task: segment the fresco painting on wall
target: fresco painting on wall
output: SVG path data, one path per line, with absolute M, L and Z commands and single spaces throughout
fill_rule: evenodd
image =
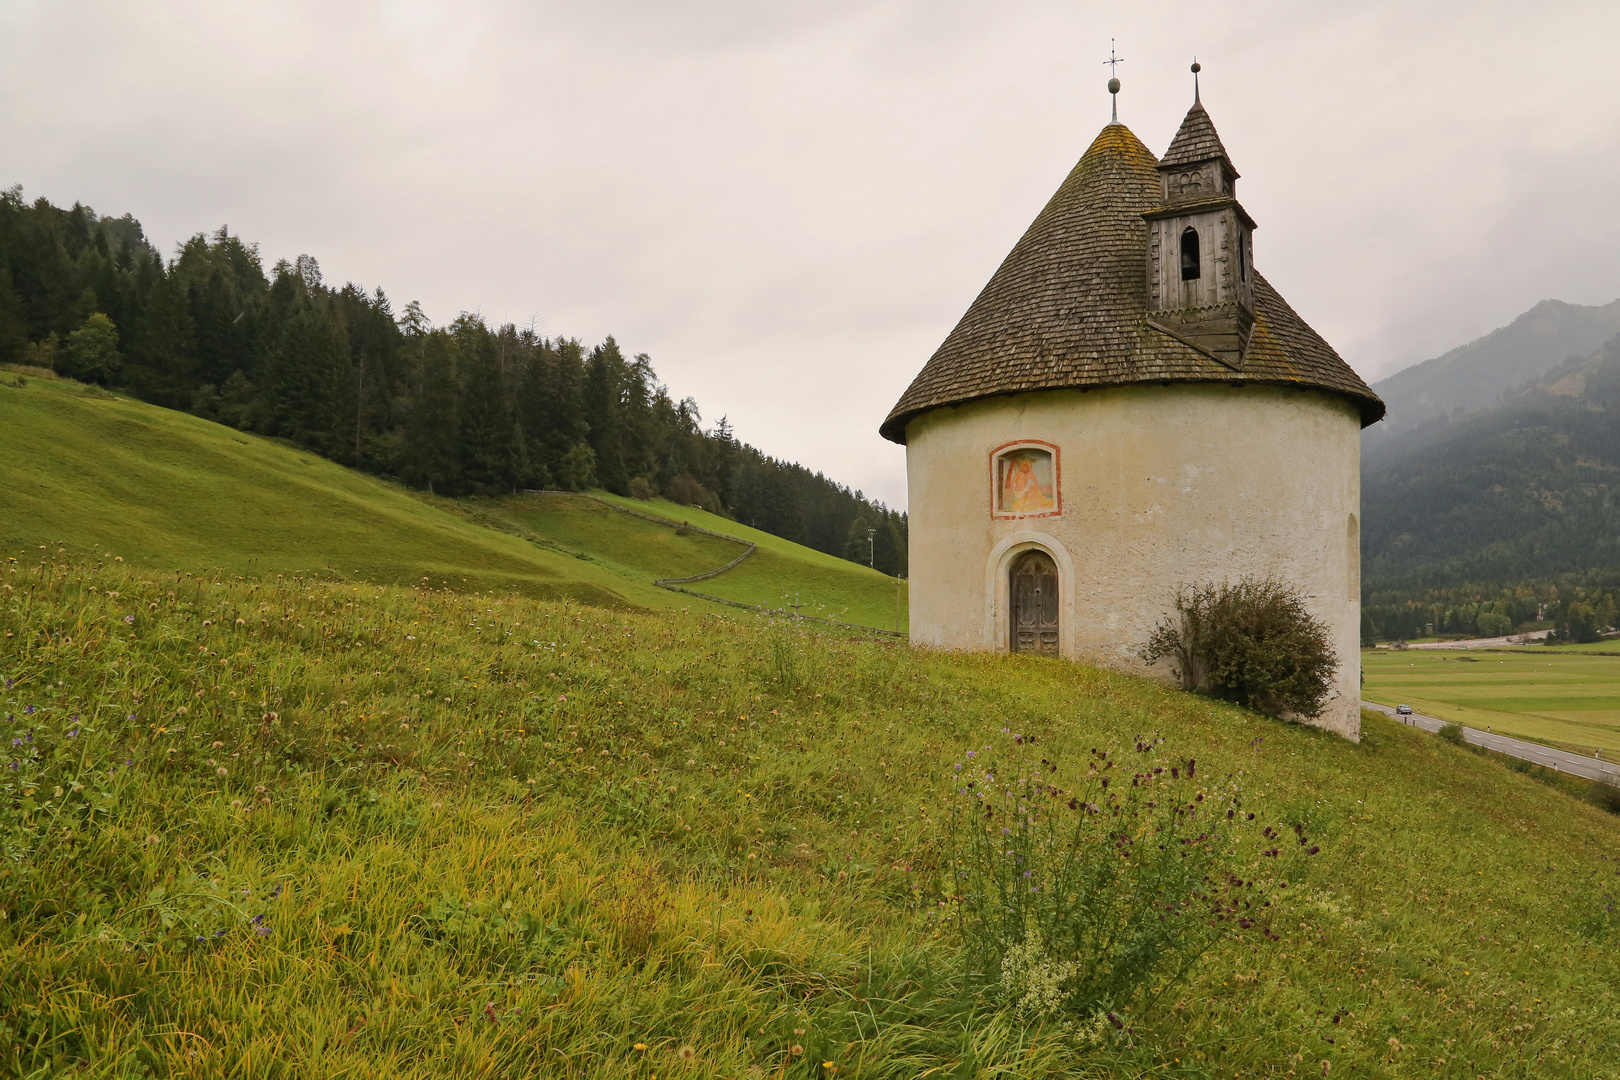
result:
M 1053 455 L 1050 451 L 1034 448 L 1018 448 L 998 457 L 997 512 L 1004 514 L 1033 514 L 1050 513 L 1056 509 L 1056 488 L 1054 482 Z

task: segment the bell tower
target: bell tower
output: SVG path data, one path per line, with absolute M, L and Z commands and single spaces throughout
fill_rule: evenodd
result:
M 1229 367 L 1241 371 L 1254 323 L 1252 236 L 1255 224 L 1236 199 L 1235 182 L 1239 178 L 1200 99 L 1197 87 L 1198 63 L 1194 61 L 1195 101 L 1158 167 L 1161 184 L 1161 205 L 1143 215 L 1148 225 L 1148 323 Z

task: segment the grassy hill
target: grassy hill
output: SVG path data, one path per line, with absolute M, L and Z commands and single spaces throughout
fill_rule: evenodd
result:
M 517 590 L 529 595 L 644 608 L 708 607 L 704 601 L 653 587 L 652 579 L 696 574 L 723 565 L 739 552 L 733 544 L 611 512 L 592 500 L 533 497 L 462 501 L 424 498 L 297 449 L 178 412 L 120 398 L 68 381 L 0 374 L 0 550 L 63 543 L 78 551 L 99 551 L 158 571 L 213 569 L 232 575 L 320 574 L 376 583 L 415 583 L 478 590 Z M 894 583 L 879 573 L 704 513 L 661 503 L 632 505 L 758 542 L 761 551 L 734 575 L 702 583 L 703 591 L 748 604 L 782 606 L 784 595 L 802 594 L 806 613 L 882 627 L 894 626 Z
M 567 605 L 530 597 L 329 581 L 237 581 L 89 564 L 45 553 L 0 570 L 0 705 L 10 738 L 0 775 L 0 1070 L 9 1075 L 155 1076 L 974 1077 L 1458 1076 L 1608 1078 L 1620 1076 L 1617 819 L 1471 752 L 1369 714 L 1360 746 L 1115 673 L 1035 658 L 933 654 L 787 622 Z M 1001 836 L 960 816 L 963 762 L 1004 761 L 1003 775 L 1095 786 L 1100 751 L 1138 778 L 1177 766 L 1184 791 L 1242 803 L 1221 881 L 1249 881 L 1265 895 L 1179 980 L 1107 1003 L 1114 1016 L 1032 1019 L 970 963 L 954 909 L 962 836 Z M 1035 816 L 1070 813 L 1052 799 Z
M 755 543 L 756 553 L 727 574 L 684 587 L 739 603 L 801 613 L 832 621 L 892 630 L 908 630 L 905 583 L 855 563 L 808 548 L 693 507 L 683 507 L 662 499 L 639 501 L 598 493 L 601 501 Z M 677 538 L 656 524 L 613 512 L 595 501 L 566 496 L 528 494 L 494 501 L 499 513 L 522 528 L 603 557 L 636 573 L 665 577 L 695 575 L 721 566 L 740 555 L 738 546 L 693 532 Z M 647 556 L 656 550 L 662 555 L 656 563 Z M 675 545 L 693 554 L 676 555 Z

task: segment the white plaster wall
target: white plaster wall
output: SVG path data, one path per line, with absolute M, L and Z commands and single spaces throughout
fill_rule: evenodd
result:
M 933 410 L 907 425 L 911 639 L 918 646 L 977 651 L 1008 650 L 1007 569 L 1021 551 L 1038 546 L 1055 556 L 1061 579 L 1060 654 L 1139 673 L 1148 671 L 1136 653 L 1169 608 L 1178 584 L 1271 574 L 1303 590 L 1316 614 L 1331 626 L 1340 660 L 1335 696 L 1319 723 L 1352 739 L 1359 738 L 1359 415 L 1349 402 L 1325 393 L 1261 386 L 1145 385 L 1082 391 L 1040 391 Z M 1059 446 L 1061 514 L 1020 520 L 991 517 L 990 455 L 996 447 L 1025 438 Z M 1169 681 L 1167 664 L 1152 672 Z

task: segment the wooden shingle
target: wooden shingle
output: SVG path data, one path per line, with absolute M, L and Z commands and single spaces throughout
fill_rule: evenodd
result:
M 993 396 L 1051 389 L 1100 387 L 1152 382 L 1234 382 L 1296 386 L 1343 395 L 1357 406 L 1364 426 L 1382 418 L 1385 405 L 1339 356 L 1256 272 L 1254 276 L 1256 326 L 1240 372 L 1148 324 L 1147 226 L 1143 216 L 1160 206 L 1159 160 L 1121 123 L 1105 127 L 881 425 L 882 437 L 904 444 L 906 423 L 925 411 Z M 1172 152 L 1187 134 L 1185 154 L 1225 155 L 1201 105 L 1202 123 L 1184 123 Z

